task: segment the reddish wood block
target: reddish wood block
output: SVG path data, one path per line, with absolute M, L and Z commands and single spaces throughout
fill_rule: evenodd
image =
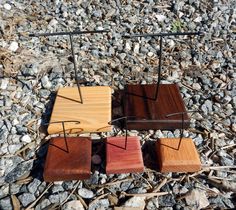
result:
M 87 137 L 67 137 L 68 151 L 67 149 L 65 141 L 63 137 L 58 137 L 56 138 L 52 138 L 50 141 L 44 169 L 44 180 L 48 182 L 56 181 L 75 180 L 82 179 L 86 179 L 90 177 L 91 165 L 91 139 Z
M 128 119 L 127 122 L 127 128 L 130 129 L 142 130 L 157 129 L 176 129 L 182 127 L 182 115 L 177 115 L 169 117 L 166 117 L 167 114 L 182 112 L 187 112 L 177 84 L 160 84 L 159 91 L 158 99 L 156 101 L 155 98 L 156 87 L 155 83 L 150 85 L 127 85 L 124 102 L 124 116 L 136 116 L 136 118 Z M 190 121 L 188 115 L 184 113 L 184 128 L 189 127 Z
M 162 138 L 156 142 L 156 148 L 157 156 L 161 172 L 195 172 L 200 170 L 201 168 L 201 164 L 198 153 L 192 139 L 188 138 L 183 138 L 180 145 L 179 150 L 178 147 L 180 139 L 181 138 Z
M 125 137 L 111 137 L 107 138 L 106 145 L 106 173 L 109 174 L 131 173 L 136 172 L 142 172 L 144 171 L 144 167 L 141 149 L 139 138 L 135 136 L 136 137 L 128 137 L 127 140 L 127 145 L 125 150 Z

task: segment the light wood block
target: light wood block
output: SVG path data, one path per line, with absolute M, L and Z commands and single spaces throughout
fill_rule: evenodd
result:
M 106 147 L 106 173 L 109 174 L 131 173 L 136 172 L 142 172 L 144 171 L 144 167 L 141 149 L 140 143 L 138 137 L 134 136 L 135 137 L 128 137 L 127 140 L 127 145 L 125 149 L 125 137 L 111 137 L 107 138 Z
M 111 88 L 106 86 L 93 86 L 89 87 L 81 87 L 81 89 L 83 100 L 83 105 L 80 98 L 77 87 L 72 87 L 60 88 L 58 91 L 52 113 L 51 117 L 50 122 L 64 121 L 75 120 L 80 121 L 80 123 L 70 122 L 65 123 L 66 133 L 71 133 L 94 132 L 106 132 L 111 131 L 111 126 L 107 123 L 111 121 Z M 56 124 L 50 124 L 48 127 L 48 133 L 50 134 L 63 132 L 62 124 L 58 123 Z
M 180 145 L 179 150 L 178 147 L 180 139 L 181 138 L 162 138 L 156 142 L 156 146 L 157 156 L 160 167 L 160 171 L 163 172 L 195 172 L 200 170 L 201 168 L 201 164 L 198 153 L 192 139 L 188 138 L 183 138 Z

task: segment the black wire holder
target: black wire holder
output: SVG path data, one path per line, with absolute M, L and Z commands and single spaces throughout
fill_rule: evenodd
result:
M 76 60 L 74 51 L 73 38 L 74 35 L 90 34 L 101 33 L 106 33 L 110 31 L 108 30 L 95 30 L 91 31 L 81 31 L 63 32 L 45 33 L 33 33 L 29 34 L 29 37 L 33 37 L 48 36 L 59 36 L 68 35 L 70 39 L 71 50 L 74 66 L 74 68 L 75 78 L 78 90 L 79 95 L 81 102 L 82 105 L 83 103 L 83 99 L 81 90 L 80 85 L 80 83 L 78 79 L 77 72 L 78 72 L 77 69 Z
M 166 115 L 167 118 L 172 116 L 181 115 L 182 124 L 181 125 L 180 134 L 180 138 L 178 146 L 179 147 L 175 150 L 179 150 L 183 137 L 184 127 L 184 114 L 198 112 L 198 111 L 193 110 L 191 111 L 179 112 L 173 113 Z
M 65 127 L 65 123 L 70 122 L 75 122 L 76 124 L 80 124 L 80 121 L 73 120 L 69 120 L 67 121 L 58 121 L 46 123 L 42 124 L 45 125 L 54 124 L 61 123 L 62 125 L 63 131 L 64 141 L 66 146 L 66 150 L 58 147 L 59 146 L 57 146 L 53 144 L 50 144 L 64 151 L 65 152 L 69 153 L 69 150 L 67 140 Z
M 160 49 L 158 55 L 159 53 L 159 59 L 158 72 L 157 70 L 158 75 L 158 79 L 156 87 L 154 99 L 153 97 L 152 100 L 157 100 L 158 98 L 159 88 L 161 80 L 161 76 L 162 62 L 162 50 L 163 46 L 162 41 L 163 41 L 163 37 L 170 36 L 177 36 L 194 35 L 202 35 L 202 32 L 198 31 L 199 32 L 184 32 L 166 33 L 157 33 L 139 34 L 127 35 L 123 35 L 124 38 L 128 38 L 143 37 L 160 37 Z

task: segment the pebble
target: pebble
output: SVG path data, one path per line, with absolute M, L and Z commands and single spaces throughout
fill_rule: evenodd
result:
M 127 200 L 123 206 L 126 207 L 139 208 L 141 210 L 145 208 L 145 197 L 141 197 L 135 196 Z
M 107 199 L 101 199 L 97 201 L 92 203 L 92 204 L 89 205 L 88 210 L 92 210 L 103 209 L 108 209 L 109 205 L 109 200 Z
M 24 207 L 26 207 L 34 201 L 35 201 L 36 198 L 35 198 L 34 194 L 28 193 L 23 193 L 22 195 L 18 196 L 18 198 Z
M 17 42 L 13 41 L 13 43 L 12 41 L 9 47 L 9 51 L 10 50 L 13 52 L 17 51 L 18 47 L 19 47 Z
M 42 86 L 46 89 L 50 89 L 51 87 L 52 86 L 50 81 L 49 80 L 48 76 L 43 76 L 41 80 L 42 84 Z
M 82 188 L 78 190 L 78 194 L 83 198 L 90 199 L 94 197 L 94 195 L 93 191 L 89 190 L 85 188 Z
M 13 210 L 13 208 L 11 204 L 11 200 L 9 196 L 1 199 L 0 200 L 0 209 L 5 210 Z
M 79 201 L 81 200 L 72 200 L 74 201 L 70 201 L 66 203 L 62 206 L 62 210 L 84 210 L 84 208 L 81 202 Z
M 3 5 L 4 9 L 9 10 L 11 10 L 11 5 L 7 3 L 6 3 Z
M 0 89 L 5 90 L 7 89 L 9 81 L 9 79 L 8 79 L 4 78 L 6 79 L 1 79 L 0 82 L 1 82 Z
M 193 83 L 193 87 L 192 85 L 193 89 L 197 90 L 201 90 L 201 87 L 199 83 Z
M 27 186 L 29 192 L 33 194 L 37 191 L 38 188 L 41 183 L 41 181 L 40 180 L 35 178 L 36 179 L 32 179 L 34 180 Z
M 193 207 L 194 208 L 201 209 L 206 208 L 209 204 L 209 202 L 206 195 L 205 191 L 200 190 L 196 189 L 194 189 L 189 193 L 191 194 L 187 194 L 187 196 L 185 198 L 186 202 L 188 205 Z
M 21 141 L 26 143 L 30 143 L 32 141 L 29 135 L 24 135 L 23 137 L 22 135 Z

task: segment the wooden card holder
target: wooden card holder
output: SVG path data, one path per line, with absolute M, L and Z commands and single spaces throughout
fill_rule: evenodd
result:
M 126 173 L 143 172 L 144 170 L 144 166 L 139 138 L 135 136 L 136 137 L 132 137 L 131 136 L 127 137 L 127 143 L 125 143 L 126 141 L 126 137 L 111 137 L 107 138 L 106 145 L 106 173 L 109 174 L 117 174 Z
M 107 132 L 111 131 L 111 126 L 107 123 L 111 121 L 111 88 L 106 86 L 92 86 L 90 87 L 80 87 L 81 95 L 83 99 L 83 103 L 81 103 L 81 99 L 77 87 L 72 87 L 60 88 L 58 91 L 52 113 L 49 126 L 48 127 L 48 134 L 62 133 L 62 125 L 57 123 L 52 122 L 65 121 L 65 125 L 66 129 L 66 133 L 71 133 L 94 132 Z M 67 121 L 73 121 L 74 119 L 81 123 L 71 122 L 66 122 Z
M 90 177 L 91 169 L 91 139 L 87 137 L 66 137 L 66 141 L 64 137 L 59 137 L 55 138 L 51 138 L 46 159 L 43 176 L 45 181 L 48 182 L 59 181 L 88 179 Z
M 160 171 L 163 172 L 195 172 L 200 170 L 201 168 L 201 164 L 198 153 L 192 139 L 188 138 L 182 138 L 181 143 L 180 142 L 180 138 L 160 138 L 156 143 L 156 149 L 158 161 L 160 167 Z
M 186 109 L 177 84 L 159 84 L 158 97 L 155 99 L 157 84 L 151 84 L 149 85 L 127 85 L 125 94 L 124 103 L 124 116 L 131 116 L 127 120 L 127 128 L 130 129 L 140 130 L 159 129 L 165 129 L 170 130 L 175 129 L 182 128 L 182 115 L 176 115 L 167 117 L 168 114 L 172 113 L 186 112 Z M 184 113 L 184 128 L 189 128 L 190 120 L 187 114 L 188 113 Z

